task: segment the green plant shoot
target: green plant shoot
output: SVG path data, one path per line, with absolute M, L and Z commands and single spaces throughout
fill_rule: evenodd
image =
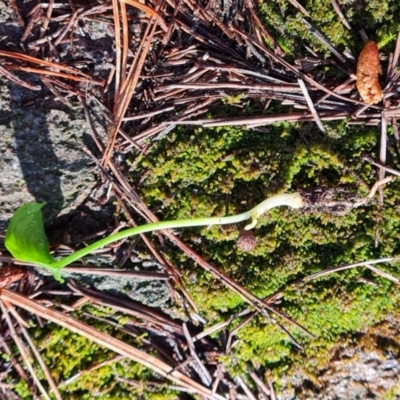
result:
M 62 282 L 61 269 L 70 264 L 109 244 L 134 235 L 164 229 L 170 229 L 201 226 L 232 224 L 252 219 L 251 223 L 246 226 L 246 230 L 254 228 L 259 217 L 268 210 L 275 207 L 285 205 L 296 209 L 303 207 L 303 200 L 299 193 L 276 195 L 265 200 L 250 210 L 246 212 L 232 216 L 220 217 L 211 217 L 191 219 L 185 219 L 152 223 L 132 228 L 110 235 L 91 244 L 59 260 L 55 260 L 49 251 L 49 244 L 45 232 L 41 210 L 45 203 L 28 203 L 17 209 L 12 217 L 6 233 L 5 246 L 15 259 L 25 262 L 50 270 L 55 278 Z

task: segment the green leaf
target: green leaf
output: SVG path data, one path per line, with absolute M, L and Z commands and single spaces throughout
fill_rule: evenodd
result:
M 17 260 L 34 264 L 47 269 L 51 270 L 55 278 L 60 280 L 60 273 L 59 269 L 55 268 L 51 265 L 55 261 L 49 252 L 49 245 L 47 237 L 45 233 L 41 210 L 45 203 L 28 203 L 18 208 L 11 219 L 6 233 L 5 244 L 6 248 L 12 255 Z

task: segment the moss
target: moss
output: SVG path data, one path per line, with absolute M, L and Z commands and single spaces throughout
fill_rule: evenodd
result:
M 349 127 L 342 123 L 327 124 L 329 135 L 321 136 L 311 124 L 298 125 L 278 124 L 269 127 L 269 133 L 262 135 L 232 127 L 191 131 L 181 128 L 175 131 L 172 139 L 165 139 L 136 164 L 139 172 L 145 167 L 151 174 L 141 185 L 141 193 L 147 203 L 159 208 L 159 219 L 188 218 L 197 216 L 222 215 L 242 212 L 273 193 L 318 185 L 334 187 L 340 184 L 351 184 L 358 188 L 358 195 L 365 195 L 375 179 L 375 171 L 361 160 L 362 153 L 375 154 L 379 142 L 375 128 L 361 127 Z M 399 203 L 396 194 L 397 183 L 385 189 L 385 201 L 390 207 L 380 208 L 375 202 L 340 217 L 326 212 L 310 214 L 284 209 L 275 209 L 260 219 L 257 231 L 258 247 L 250 253 L 242 253 L 235 248 L 234 242 L 241 227 L 218 227 L 182 230 L 181 236 L 207 260 L 213 263 L 254 294 L 262 298 L 283 288 L 295 279 L 332 266 L 396 254 L 399 248 L 397 241 L 399 219 L 395 210 Z M 399 300 L 391 284 L 363 269 L 354 269 L 321 278 L 304 286 L 287 289 L 280 309 L 312 332 L 317 339 L 311 339 L 285 321 L 279 320 L 305 348 L 304 356 L 298 353 L 286 335 L 264 318 L 258 317 L 237 332 L 238 343 L 235 347 L 236 361 L 229 367 L 238 369 L 247 360 L 269 368 L 276 377 L 290 366 L 293 361 L 306 357 L 306 370 L 312 373 L 329 359 L 329 352 L 341 335 L 366 328 L 384 318 Z M 246 306 L 242 299 L 225 288 L 209 274 L 197 268 L 184 256 L 175 252 L 170 257 L 183 268 L 186 285 L 210 324 L 221 320 Z M 379 248 L 373 247 L 378 217 L 381 222 L 381 239 Z M 378 286 L 364 284 L 363 278 L 372 279 Z M 398 274 L 398 266 L 387 267 L 388 272 Z

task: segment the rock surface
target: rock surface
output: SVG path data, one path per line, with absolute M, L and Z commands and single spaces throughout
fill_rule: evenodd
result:
M 0 230 L 4 230 L 6 222 L 18 206 L 31 201 L 46 201 L 45 218 L 49 220 L 54 218 L 61 213 L 66 213 L 75 208 L 87 197 L 96 181 L 96 172 L 93 162 L 83 150 L 83 146 L 90 144 L 90 138 L 87 132 L 86 122 L 80 113 L 72 111 L 67 111 L 62 107 L 56 108 L 56 104 L 49 99 L 42 99 L 35 93 L 22 90 L 11 83 L 1 79 L 0 86 Z M 25 108 L 23 104 L 30 104 L 34 101 L 34 105 Z

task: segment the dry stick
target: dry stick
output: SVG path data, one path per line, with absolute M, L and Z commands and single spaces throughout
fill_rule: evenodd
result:
M 304 350 L 303 346 L 299 345 L 301 344 L 295 340 L 295 339 L 287 329 L 275 319 L 271 317 L 270 317 L 271 319 L 278 327 L 290 340 L 298 349 L 303 350 Z M 311 336 L 314 338 L 315 338 L 315 336 Z
M 43 77 L 41 80 L 45 86 L 49 89 L 54 96 L 54 97 L 60 101 L 64 104 L 72 109 L 72 104 L 58 91 L 56 87 L 53 86 L 51 82 L 49 82 L 47 78 Z
M 398 141 L 400 141 L 400 137 L 399 130 L 397 123 L 397 119 L 393 117 L 392 120 L 392 127 L 393 125 L 395 139 Z
M 276 395 L 274 390 L 272 381 L 271 380 L 267 378 L 268 386 L 269 384 L 270 394 L 270 400 L 277 400 Z
M 216 324 L 210 327 L 205 329 L 192 338 L 194 342 L 212 334 L 218 331 L 231 324 L 234 320 L 238 318 L 246 315 L 250 313 L 250 309 L 246 309 L 246 310 L 240 312 L 230 317 L 226 320 Z
M 51 40 L 56 38 L 63 32 L 64 28 L 61 28 L 56 31 L 47 35 L 46 36 L 30 42 L 28 44 L 28 48 L 37 49 L 37 46 L 44 44 L 47 44 L 51 42 Z
M 310 97 L 307 89 L 302 79 L 298 79 L 298 82 L 305 98 L 308 106 L 314 118 L 317 125 L 322 132 L 325 133 L 325 130 L 318 114 Z
M 213 381 L 212 390 L 212 394 L 216 393 L 217 390 L 220 382 L 223 377 L 223 375 L 225 367 L 223 363 L 219 363 L 217 367 L 216 372 L 214 375 L 215 376 L 215 380 Z
M 49 370 L 36 346 L 31 339 L 29 333 L 25 328 L 25 324 L 20 321 L 22 319 L 18 313 L 12 305 L 6 301 L 3 302 L 8 309 L 14 316 L 20 324 L 20 329 L 25 338 L 29 345 L 33 353 L 38 361 L 41 368 L 50 386 L 51 390 L 54 394 L 57 400 L 62 400 L 61 395 L 55 383 L 53 378 L 50 373 Z
M 21 295 L 3 288 L 0 292 L 0 300 L 7 301 L 47 320 L 57 324 L 73 332 L 83 336 L 94 342 L 145 366 L 164 377 L 169 379 L 185 387 L 196 391 L 197 394 L 211 398 L 211 390 L 203 386 L 182 373 L 172 369 L 169 365 L 149 354 L 133 347 L 120 340 L 98 330 L 74 318 L 53 309 L 44 306 Z M 212 399 L 225 400 L 224 396 L 214 395 Z
M 41 383 L 31 363 L 30 358 L 27 353 L 24 345 L 18 335 L 15 329 L 10 317 L 7 308 L 3 302 L 8 300 L 0 297 L 0 307 L 2 311 L 3 316 L 10 330 L 11 336 L 18 348 L 20 354 L 26 366 L 29 371 L 30 375 L 38 388 L 46 400 L 51 400 L 49 395 Z M 0 292 L 1 293 L 7 289 L 1 289 Z
M 163 121 L 160 125 L 165 126 L 170 124 L 175 125 L 191 125 L 209 127 L 213 127 L 231 125 L 252 125 L 256 124 L 263 125 L 271 124 L 277 122 L 314 121 L 314 117 L 310 114 L 303 113 L 279 114 L 267 116 L 248 117 L 228 118 L 202 119 L 202 120 Z M 323 111 L 319 113 L 320 119 L 329 121 L 338 120 L 342 120 L 351 117 L 351 112 L 341 112 L 341 113 L 329 111 Z M 377 117 L 380 114 L 371 114 L 369 115 L 364 115 L 363 118 Z
M 351 30 L 351 27 L 348 21 L 345 16 L 342 12 L 338 3 L 337 0 L 331 0 L 331 3 L 335 11 L 338 15 L 340 19 L 343 24 L 347 29 Z

